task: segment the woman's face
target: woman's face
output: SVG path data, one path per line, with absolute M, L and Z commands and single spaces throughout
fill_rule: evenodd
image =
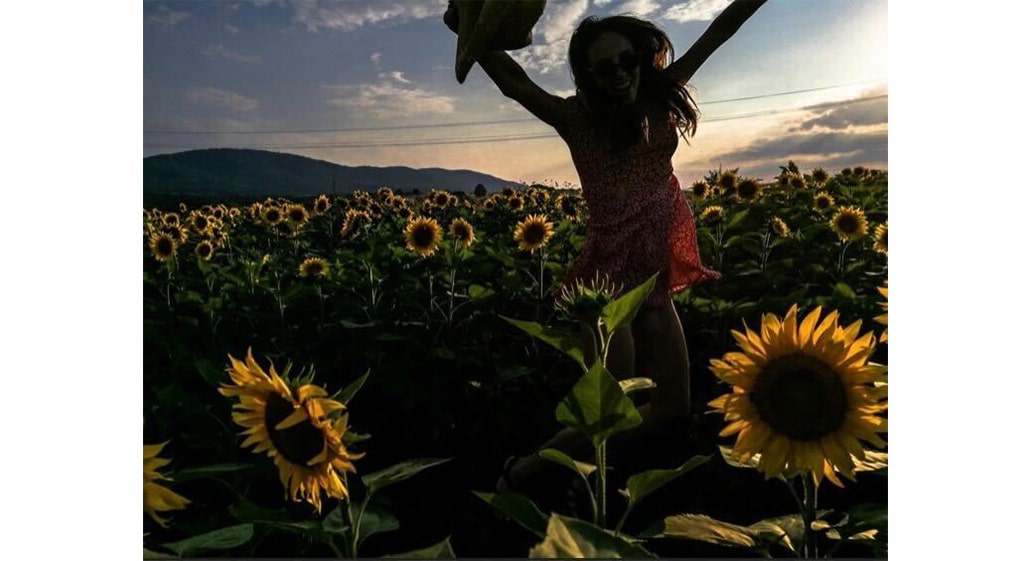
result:
M 638 89 L 639 77 L 639 60 L 631 42 L 624 36 L 615 32 L 606 31 L 599 35 L 587 50 L 588 69 L 598 88 L 607 95 L 625 101 L 635 101 Z

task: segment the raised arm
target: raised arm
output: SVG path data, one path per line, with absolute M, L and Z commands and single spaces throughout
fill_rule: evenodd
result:
M 547 92 L 530 79 L 520 65 L 504 51 L 490 51 L 478 60 L 479 64 L 504 95 L 516 101 L 536 117 L 560 131 L 564 124 L 565 115 L 564 108 L 565 99 Z
M 736 0 L 720 14 L 715 19 L 701 37 L 692 45 L 688 51 L 667 67 L 665 71 L 676 81 L 680 83 L 687 83 L 700 67 L 710 56 L 716 50 L 730 38 L 748 18 L 768 0 Z

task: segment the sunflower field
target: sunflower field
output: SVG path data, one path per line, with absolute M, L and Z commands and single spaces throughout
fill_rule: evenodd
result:
M 589 333 L 603 351 L 613 330 L 631 323 L 655 279 L 625 292 L 600 281 L 565 287 L 557 304 L 554 295 L 582 246 L 588 213 L 579 191 L 535 186 L 478 197 L 440 189 L 412 198 L 393 188 L 300 200 L 269 199 L 240 204 L 183 201 L 175 207 L 144 209 L 144 544 L 146 557 L 788 557 L 885 557 L 887 553 L 887 173 L 862 168 L 804 173 L 790 161 L 770 183 L 745 177 L 736 170 L 714 170 L 684 191 L 693 210 L 703 263 L 724 276 L 673 296 L 689 348 L 692 416 L 683 428 L 641 445 L 621 446 L 615 436 L 641 424 L 639 409 L 653 385 L 649 378 L 614 379 L 600 358 L 589 364 L 583 359 L 581 334 Z M 552 472 L 541 484 L 499 493 L 495 486 L 509 456 L 527 456 L 562 428 L 575 427 L 594 445 L 590 456 L 574 458 L 554 448 L 540 452 Z

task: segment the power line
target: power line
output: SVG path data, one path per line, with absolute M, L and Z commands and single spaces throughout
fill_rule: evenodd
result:
M 370 131 L 444 128 L 468 126 L 485 126 L 520 123 L 537 122 L 537 118 L 523 118 L 488 121 L 471 121 L 467 122 L 414 125 L 405 125 L 365 127 L 331 128 L 307 129 L 291 129 L 229 130 L 190 130 L 144 129 L 144 134 L 302 134 L 344 132 L 365 132 Z M 872 80 L 834 85 L 730 99 L 701 102 L 700 105 L 711 105 L 760 99 L 820 91 L 879 82 L 888 78 L 883 78 Z
M 332 149 L 345 148 L 400 147 L 416 146 L 462 144 L 484 142 L 499 142 L 556 138 L 558 133 L 545 132 L 543 133 L 525 133 L 518 135 L 504 135 L 469 137 L 460 139 L 441 138 L 400 141 L 349 142 L 314 144 L 264 145 L 248 145 L 235 147 L 242 149 L 309 149 L 328 148 Z M 887 93 L 858 99 L 824 103 L 801 107 L 786 109 L 769 110 L 704 118 L 702 122 L 714 122 L 749 118 L 802 111 L 814 108 L 826 109 L 887 98 Z M 157 144 L 143 144 L 147 148 L 174 149 L 187 148 L 213 148 L 209 146 Z

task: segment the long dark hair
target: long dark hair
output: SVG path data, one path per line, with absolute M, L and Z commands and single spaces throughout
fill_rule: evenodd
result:
M 583 20 L 572 34 L 569 47 L 569 63 L 578 94 L 582 95 L 595 113 L 608 115 L 609 119 L 598 119 L 598 127 L 611 137 L 614 148 L 621 150 L 638 142 L 642 134 L 643 114 L 635 104 L 617 105 L 600 91 L 589 71 L 587 50 L 603 32 L 615 32 L 627 38 L 638 55 L 640 72 L 637 97 L 652 100 L 668 108 L 670 121 L 685 140 L 695 134 L 699 112 L 695 102 L 686 87 L 668 77 L 663 71 L 674 56 L 673 46 L 667 35 L 653 23 L 626 15 L 617 15 L 603 18 L 592 16 Z

